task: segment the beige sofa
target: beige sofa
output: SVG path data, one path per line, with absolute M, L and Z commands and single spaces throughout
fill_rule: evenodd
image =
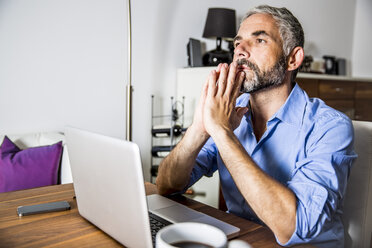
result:
M 355 151 L 358 155 L 358 157 L 352 167 L 344 202 L 344 213 L 343 218 L 345 229 L 345 248 L 367 248 L 372 247 L 372 122 L 358 121 L 353 121 L 355 137 L 354 143 Z

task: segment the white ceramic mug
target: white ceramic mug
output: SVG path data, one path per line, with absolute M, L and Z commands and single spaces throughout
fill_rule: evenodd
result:
M 223 231 L 213 226 L 207 224 L 191 222 L 185 222 L 183 223 L 178 223 L 167 226 L 163 228 L 157 233 L 156 238 L 156 248 L 168 248 L 181 247 L 192 248 L 196 247 L 201 248 L 227 248 L 225 247 L 234 248 L 251 248 L 251 246 L 245 242 L 240 240 L 234 240 L 230 242 L 227 241 L 227 238 Z

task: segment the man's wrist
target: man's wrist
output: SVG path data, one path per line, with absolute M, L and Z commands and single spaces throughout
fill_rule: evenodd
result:
M 219 142 L 219 141 L 223 141 L 227 139 L 226 138 L 234 136 L 234 134 L 232 130 L 228 128 L 225 128 L 221 126 L 216 126 L 216 128 L 211 131 L 211 136 L 216 144 L 220 143 Z
M 187 134 L 194 138 L 195 139 L 199 139 L 203 141 L 206 141 L 210 136 L 205 130 L 196 125 L 192 124 L 191 124 L 187 130 Z

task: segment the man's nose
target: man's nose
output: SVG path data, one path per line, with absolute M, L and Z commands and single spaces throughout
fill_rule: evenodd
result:
M 243 42 L 241 43 L 237 46 L 236 47 L 234 50 L 234 57 L 239 58 L 249 58 L 250 56 L 250 54 L 248 46 L 246 43 Z

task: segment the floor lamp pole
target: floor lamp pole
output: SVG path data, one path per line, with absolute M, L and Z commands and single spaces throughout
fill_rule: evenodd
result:
M 131 1 L 127 0 L 128 2 L 128 55 L 128 83 L 126 89 L 126 140 L 131 141 L 132 141 L 132 90 L 133 92 L 132 85 L 132 43 L 131 16 Z

